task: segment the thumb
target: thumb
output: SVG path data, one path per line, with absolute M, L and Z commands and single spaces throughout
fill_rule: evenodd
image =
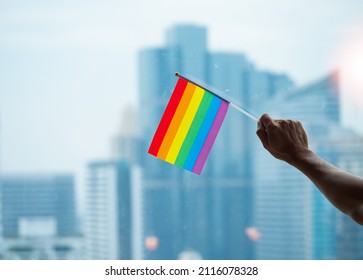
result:
M 274 126 L 275 124 L 272 118 L 267 114 L 263 114 L 260 119 L 260 122 L 263 124 L 261 125 L 265 128 L 264 129 L 270 130 L 269 129 L 270 126 Z

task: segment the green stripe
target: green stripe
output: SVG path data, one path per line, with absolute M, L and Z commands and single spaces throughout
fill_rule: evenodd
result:
M 213 98 L 212 94 L 206 91 L 196 114 L 191 125 L 187 135 L 180 150 L 177 158 L 174 164 L 178 166 L 183 168 L 183 167 L 194 142 L 197 136 L 204 119 L 208 111 L 210 105 Z

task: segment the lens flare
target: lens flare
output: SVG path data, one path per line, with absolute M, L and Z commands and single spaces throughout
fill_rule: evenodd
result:
M 159 239 L 155 236 L 147 236 L 145 239 L 145 248 L 150 251 L 154 251 L 158 248 L 159 244 Z
M 341 80 L 341 86 L 345 96 L 348 99 L 349 103 L 353 104 L 363 109 L 363 28 L 359 28 L 361 29 L 353 35 L 351 38 L 342 45 L 338 54 L 338 64 Z
M 253 241 L 258 241 L 261 237 L 262 234 L 261 233 L 257 228 L 253 227 L 249 227 L 245 229 L 245 233 L 250 240 Z

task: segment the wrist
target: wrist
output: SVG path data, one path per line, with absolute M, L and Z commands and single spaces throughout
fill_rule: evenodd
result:
M 307 148 L 305 149 L 299 149 L 294 152 L 291 156 L 291 157 L 287 162 L 291 165 L 295 167 L 298 167 L 304 164 L 305 163 L 314 156 L 314 152 Z

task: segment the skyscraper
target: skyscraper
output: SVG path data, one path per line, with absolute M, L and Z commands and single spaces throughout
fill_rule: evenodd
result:
M 263 236 L 256 248 L 256 257 L 263 259 L 330 259 L 341 258 L 341 252 L 352 252 L 352 250 L 345 250 L 341 247 L 348 248 L 348 240 L 340 233 L 343 227 L 349 228 L 348 217 L 345 217 L 329 203 L 310 181 L 298 171 L 284 163 L 276 160 L 261 148 L 260 144 L 256 142 L 255 171 L 255 203 L 256 223 Z M 363 145 L 362 138 L 342 128 L 340 124 L 340 114 L 338 77 L 335 73 L 312 84 L 299 89 L 279 93 L 263 105 L 265 111 L 270 112 L 273 117 L 297 119 L 302 121 L 309 137 L 309 146 L 318 154 L 331 163 L 348 171 L 363 174 L 361 167 L 362 155 L 353 151 L 361 151 Z M 357 246 L 362 238 L 357 226 L 352 232 L 355 237 L 352 241 Z M 354 171 L 352 166 L 357 167 Z
M 89 164 L 88 168 L 89 174 L 87 183 L 86 198 L 85 230 L 86 238 L 86 253 L 88 259 L 125 259 L 140 258 L 137 240 L 141 239 L 139 231 L 141 231 L 140 224 L 136 227 L 132 224 L 138 221 L 133 215 L 137 214 L 137 206 L 141 205 L 140 196 L 137 183 L 139 175 L 135 166 L 132 170 L 129 165 L 123 161 L 96 161 Z
M 199 80 L 203 80 L 248 106 L 251 96 L 256 94 L 255 88 L 251 86 L 251 75 L 258 72 L 243 54 L 235 53 L 210 53 L 207 48 L 207 33 L 204 27 L 189 25 L 177 25 L 168 30 L 166 47 L 141 50 L 139 58 L 140 102 L 140 116 L 142 136 L 144 140 L 142 151 L 146 154 L 141 164 L 144 170 L 142 182 L 144 202 L 143 206 L 144 240 L 158 240 L 152 248 L 145 247 L 145 259 L 174 259 L 183 256 L 199 256 L 206 259 L 253 259 L 253 242 L 246 234 L 246 229 L 253 225 L 252 205 L 253 199 L 251 162 L 252 158 L 250 146 L 251 134 L 254 135 L 255 125 L 232 109 L 228 113 L 201 176 L 195 175 L 147 155 L 146 153 L 154 132 L 162 115 L 175 83 L 174 72 L 178 71 Z M 267 90 L 273 93 L 287 85 L 279 82 L 274 89 L 274 78 L 284 79 L 270 74 L 266 88 L 262 93 L 267 96 Z
M 142 150 L 140 149 L 141 145 L 141 139 L 139 130 L 140 130 L 137 112 L 131 108 L 126 108 L 122 114 L 121 124 L 119 130 L 114 138 L 112 142 L 112 157 L 117 160 L 118 159 L 124 160 L 133 165 L 139 165 L 141 161 Z
M 337 130 L 333 141 L 327 145 L 323 140 L 320 144 L 321 149 L 331 151 L 331 155 L 330 159 L 333 164 L 349 172 L 358 176 L 363 177 L 363 137 L 356 134 L 351 131 L 339 129 L 340 134 L 337 138 Z M 338 212 L 336 218 L 336 249 L 336 259 L 363 259 L 363 230 L 361 226 L 352 221 L 350 217 Z
M 206 200 L 207 184 L 177 168 L 174 168 L 167 163 L 155 160 L 146 154 L 147 149 L 174 85 L 174 79 L 170 79 L 176 71 L 188 71 L 200 79 L 204 79 L 206 75 L 206 31 L 204 27 L 190 26 L 177 26 L 167 31 L 167 46 L 163 48 L 144 50 L 140 52 L 140 86 L 141 116 L 141 127 L 143 132 L 145 157 L 143 162 L 144 172 L 143 176 L 144 218 L 144 241 L 152 237 L 158 240 L 156 248 L 151 249 L 145 246 L 145 258 L 152 259 L 176 259 L 181 252 L 190 249 L 196 251 L 206 257 L 208 246 L 208 223 L 206 219 L 207 207 Z

